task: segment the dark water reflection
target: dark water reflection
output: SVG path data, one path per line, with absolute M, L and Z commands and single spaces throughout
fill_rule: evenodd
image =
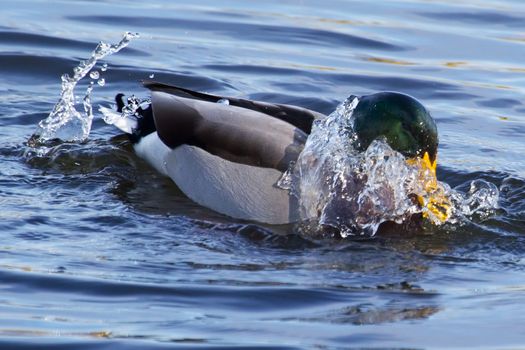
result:
M 3 161 L 0 170 L 0 347 L 7 349 L 139 349 L 181 347 L 186 348 L 326 348 L 521 347 L 525 342 L 523 309 L 525 305 L 525 144 L 523 34 L 525 8 L 520 1 L 391 1 L 379 3 L 335 1 L 323 3 L 307 0 L 256 3 L 230 0 L 193 3 L 112 1 L 7 1 L 0 4 L 0 155 Z M 100 39 L 116 42 L 125 30 L 141 32 L 141 38 L 107 61 L 106 86 L 94 88 L 94 105 L 110 103 L 117 92 L 147 94 L 138 82 L 154 73 L 156 79 L 204 91 L 299 105 L 329 113 L 344 97 L 394 89 L 417 96 L 432 111 L 441 133 L 439 178 L 464 192 L 472 179 L 486 179 L 501 188 L 501 207 L 490 218 L 474 217 L 471 223 L 430 228 L 410 233 L 398 229 L 371 239 L 341 240 L 298 235 L 291 227 L 265 227 L 224 217 L 190 202 L 170 181 L 161 177 L 133 154 L 127 141 L 99 119 L 95 120 L 90 140 L 83 144 L 56 144 L 40 157 L 25 142 L 58 99 L 60 77 L 88 55 Z

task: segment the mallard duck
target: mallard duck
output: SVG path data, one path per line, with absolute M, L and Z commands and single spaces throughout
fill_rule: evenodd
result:
M 134 120 L 120 128 L 129 133 L 136 153 L 162 174 L 169 176 L 188 197 L 200 205 L 234 218 L 273 224 L 283 224 L 303 220 L 297 198 L 276 185 L 292 162 L 296 161 L 311 131 L 314 120 L 327 117 L 324 114 L 301 107 L 207 94 L 149 80 L 143 85 L 151 91 L 151 102 L 149 106 L 138 109 Z M 397 92 L 382 92 L 360 97 L 354 112 L 354 127 L 358 140 L 357 147 L 364 151 L 377 137 L 384 137 L 391 148 L 403 154 L 409 162 L 418 163 L 426 170 L 435 174 L 438 142 L 437 126 L 425 107 L 413 97 Z M 447 214 L 441 198 L 432 203 L 422 203 L 446 219 Z M 126 105 L 120 93 L 116 99 L 119 112 Z

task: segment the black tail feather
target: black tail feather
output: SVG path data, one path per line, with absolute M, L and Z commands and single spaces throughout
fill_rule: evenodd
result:
M 126 104 L 124 100 L 125 95 L 122 93 L 120 93 L 115 96 L 115 100 L 117 105 L 117 110 L 120 114 L 121 113 L 123 108 Z

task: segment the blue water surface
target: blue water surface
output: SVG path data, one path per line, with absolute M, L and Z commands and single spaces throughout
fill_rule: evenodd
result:
M 525 4 L 519 0 L 353 1 L 271 0 L 265 1 L 207 0 L 196 2 L 109 0 L 93 1 L 3 0 L 0 5 L 0 332 L 1 349 L 153 349 L 172 348 L 517 348 L 525 346 L 525 63 Z M 225 217 L 192 203 L 177 188 L 134 155 L 126 138 L 104 123 L 97 111 L 88 142 L 56 144 L 40 156 L 27 142 L 38 122 L 47 116 L 59 98 L 61 73 L 70 73 L 81 59 L 86 59 L 99 41 L 118 42 L 125 31 L 139 32 L 141 36 L 119 53 L 107 58 L 106 85 L 93 90 L 93 105 L 110 105 L 116 92 L 148 96 L 140 81 L 149 77 L 205 92 L 298 105 L 328 114 L 350 94 L 361 95 L 386 90 L 402 91 L 420 99 L 434 115 L 440 132 L 438 178 L 465 193 L 472 179 L 484 179 L 497 185 L 501 191 L 500 208 L 489 217 L 475 217 L 468 223 L 428 228 L 421 232 L 396 231 L 369 239 L 319 239 L 297 234 L 289 227 L 266 227 Z M 80 96 L 90 82 L 87 78 L 79 86 Z

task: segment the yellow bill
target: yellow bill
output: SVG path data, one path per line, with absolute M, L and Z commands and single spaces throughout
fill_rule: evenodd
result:
M 423 196 L 417 195 L 417 200 L 421 206 L 427 209 L 427 211 L 423 211 L 423 216 L 427 218 L 436 219 L 441 223 L 444 223 L 451 216 L 452 206 L 450 201 L 444 192 L 442 187 L 438 183 L 436 175 L 437 157 L 432 163 L 428 154 L 426 151 L 422 158 L 417 157 L 407 160 L 407 164 L 418 167 L 419 171 L 419 179 L 422 183 L 423 190 L 427 195 Z

